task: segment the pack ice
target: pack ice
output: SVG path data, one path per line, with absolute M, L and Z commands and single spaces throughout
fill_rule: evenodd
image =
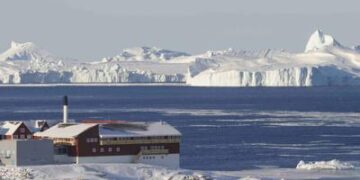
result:
M 7 84 L 28 84 L 67 83 L 185 83 L 192 86 L 308 86 L 360 85 L 360 49 L 358 45 L 352 48 L 343 46 L 331 36 L 317 30 L 311 35 L 303 53 L 291 53 L 284 50 L 266 50 L 255 52 L 229 49 L 220 51 L 209 51 L 205 53 L 196 55 L 151 47 L 140 47 L 125 49 L 113 57 L 107 57 L 97 61 L 89 62 L 68 58 L 58 57 L 38 47 L 32 43 L 20 43 L 12 42 L 10 48 L 0 55 L 0 83 Z

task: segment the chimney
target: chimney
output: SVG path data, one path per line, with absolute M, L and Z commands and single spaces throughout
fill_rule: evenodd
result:
M 69 97 L 65 96 L 63 98 L 63 122 L 64 124 L 68 123 L 68 98 Z

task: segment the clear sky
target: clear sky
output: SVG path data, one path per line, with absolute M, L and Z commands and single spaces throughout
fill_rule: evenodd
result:
M 313 31 L 320 29 L 334 36 L 339 42 L 349 46 L 360 44 L 360 0 L 226 0 L 97 0 L 65 0 L 61 1 L 39 0 L 1 0 L 0 5 L 0 50 L 3 51 L 9 47 L 11 40 L 23 42 L 31 41 L 57 55 L 61 56 L 92 60 L 107 56 L 113 56 L 120 52 L 123 48 L 139 46 L 153 46 L 196 54 L 209 50 L 232 48 L 250 50 L 258 50 L 266 48 L 286 49 L 294 52 L 303 51 L 308 38 Z

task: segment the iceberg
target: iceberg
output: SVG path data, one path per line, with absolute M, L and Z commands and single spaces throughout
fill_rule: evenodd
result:
M 340 170 L 353 169 L 354 167 L 352 164 L 344 162 L 334 159 L 335 160 L 325 161 L 318 161 L 305 163 L 304 161 L 300 161 L 297 165 L 296 169 L 307 170 Z
M 306 52 L 314 51 L 328 47 L 335 46 L 342 46 L 330 35 L 326 34 L 320 30 L 316 30 L 310 37 L 306 46 L 305 51 Z
M 290 86 L 294 87 L 315 86 L 345 86 L 360 85 L 360 53 L 359 46 L 347 47 L 339 43 L 334 37 L 317 29 L 310 37 L 304 51 L 300 53 L 291 53 L 284 50 L 276 50 L 266 49 L 262 51 L 248 51 L 231 49 L 205 52 L 201 54 L 193 55 L 183 52 L 169 50 L 153 47 L 139 47 L 124 49 L 117 55 L 90 62 L 56 56 L 30 42 L 23 43 L 11 42 L 10 48 L 0 55 L 0 84 L 50 84 L 55 83 L 59 84 L 83 83 L 81 84 L 100 83 L 179 83 L 191 86 L 222 86 L 245 87 L 265 86 L 276 87 Z
M 190 55 L 185 53 L 173 51 L 147 47 L 127 49 L 123 51 L 120 55 L 110 58 L 104 58 L 100 61 L 87 63 L 72 59 L 64 58 L 55 56 L 48 52 L 38 47 L 33 43 L 29 42 L 25 43 L 20 43 L 12 42 L 11 47 L 0 56 L 0 84 L 39 84 L 62 83 L 185 83 L 185 74 L 188 67 L 188 63 L 176 62 L 178 63 L 170 63 L 162 62 L 172 58 L 185 58 Z
M 233 86 L 237 87 L 256 86 L 297 86 L 337 86 L 360 85 L 360 53 L 352 48 L 346 48 L 339 43 L 331 36 L 317 30 L 311 36 L 308 42 L 304 53 L 291 53 L 284 51 L 267 50 L 265 53 L 235 53 L 231 51 L 214 55 L 206 59 L 198 58 L 194 63 L 190 65 L 186 83 L 192 86 Z

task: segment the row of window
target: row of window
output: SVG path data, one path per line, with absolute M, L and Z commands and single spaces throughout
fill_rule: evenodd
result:
M 102 153 L 106 152 L 104 151 L 110 152 L 114 152 L 112 151 L 116 152 L 120 152 L 120 147 L 113 148 L 111 147 L 106 148 L 102 147 L 100 149 L 99 147 L 99 152 Z M 92 148 L 92 152 L 95 153 L 97 152 L 97 148 Z
M 19 135 L 21 136 L 15 135 L 13 135 L 13 139 L 27 139 L 25 138 L 30 139 L 32 138 L 32 135 L 27 135 L 27 136 L 24 134 Z
M 163 146 L 150 146 L 150 148 L 147 147 L 149 146 L 141 146 L 141 148 L 140 146 L 141 150 L 155 149 L 165 149 L 165 147 Z
M 74 140 L 71 138 L 54 138 L 54 141 L 62 141 L 67 142 L 71 142 Z
M 89 143 L 97 143 L 98 142 L 98 138 L 86 138 L 86 142 Z
M 147 136 L 149 137 L 122 137 L 106 138 L 102 139 L 105 140 L 143 140 L 158 139 L 180 139 L 180 137 L 178 136 L 161 136 L 153 137 Z
M 143 156 L 142 159 L 147 160 L 157 159 L 156 158 L 156 156 Z M 164 159 L 164 156 L 161 156 L 161 159 Z

